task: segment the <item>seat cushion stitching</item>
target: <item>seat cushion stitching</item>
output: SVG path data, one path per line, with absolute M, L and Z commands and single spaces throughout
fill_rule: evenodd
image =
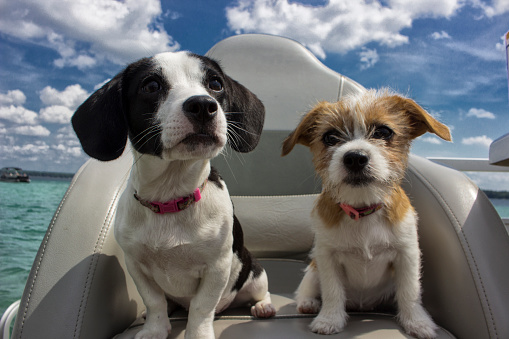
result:
M 67 199 L 70 193 L 84 170 L 84 168 L 82 168 L 75 176 L 58 207 L 52 220 L 45 236 L 43 244 L 41 250 L 40 256 L 36 266 L 34 275 L 27 298 L 20 327 L 20 331 L 19 338 L 21 338 L 23 332 L 27 314 L 32 295 L 38 276 L 39 270 L 43 260 L 48 242 L 53 230 L 56 221 L 61 211 L 63 206 Z M 88 167 L 88 164 L 84 167 Z
M 90 288 L 91 282 L 93 278 L 98 261 L 100 252 L 104 244 L 106 237 L 105 235 L 109 230 L 112 223 L 112 218 L 117 205 L 116 203 L 118 199 L 120 192 L 124 190 L 118 189 L 115 194 L 114 198 L 111 202 L 101 230 L 98 236 L 90 262 L 89 267 L 85 281 L 84 288 L 81 299 L 76 322 L 74 334 L 74 338 L 77 338 L 79 336 L 79 332 L 80 326 L 83 320 L 84 313 L 90 292 Z

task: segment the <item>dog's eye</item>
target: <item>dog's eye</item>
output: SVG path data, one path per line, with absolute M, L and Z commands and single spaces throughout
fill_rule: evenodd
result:
M 385 126 L 380 126 L 376 128 L 372 136 L 373 138 L 378 139 L 387 140 L 391 139 L 394 134 L 394 133 L 389 127 Z
M 142 85 L 141 90 L 144 93 L 150 94 L 158 91 L 162 88 L 161 87 L 160 83 L 155 80 L 150 80 L 148 81 Z
M 327 146 L 333 146 L 340 142 L 341 140 L 336 131 L 331 131 L 324 134 L 322 139 L 324 144 Z
M 223 86 L 221 82 L 218 78 L 212 78 L 209 82 L 208 86 L 212 91 L 219 92 L 223 90 Z

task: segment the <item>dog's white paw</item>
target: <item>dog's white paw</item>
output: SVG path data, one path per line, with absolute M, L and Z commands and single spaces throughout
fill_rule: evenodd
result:
M 402 326 L 408 334 L 421 339 L 432 339 L 438 337 L 436 332 L 438 328 L 424 308 L 420 305 L 416 305 L 410 314 L 404 314 L 400 312 L 398 316 L 400 322 Z
M 171 331 L 171 325 L 168 324 L 167 326 L 144 326 L 142 330 L 136 334 L 135 339 L 166 339 Z
M 313 321 L 310 325 L 311 331 L 318 334 L 328 335 L 337 333 L 341 332 L 346 324 L 347 316 L 341 316 L 333 318 L 323 317 L 318 315 Z
M 319 299 L 315 298 L 309 298 L 298 302 L 297 306 L 297 310 L 299 313 L 306 314 L 318 314 L 320 310 L 321 306 L 321 302 Z
M 276 315 L 276 310 L 272 303 L 268 303 L 263 301 L 260 301 L 251 307 L 251 313 L 254 317 L 261 318 L 268 318 L 272 317 Z

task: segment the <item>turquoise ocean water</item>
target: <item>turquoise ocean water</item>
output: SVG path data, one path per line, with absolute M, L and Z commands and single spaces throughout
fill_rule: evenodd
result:
M 47 228 L 55 212 L 69 185 L 70 181 L 34 180 L 29 184 L 0 182 L 0 314 L 2 314 L 9 305 L 21 297 L 31 266 Z M 504 217 L 509 218 L 509 200 L 493 199 L 492 201 L 499 213 Z
M 35 179 L 30 183 L 12 183 L 0 182 L 0 315 L 13 302 L 21 297 L 33 261 L 49 224 L 70 183 L 68 180 L 62 181 L 39 180 Z

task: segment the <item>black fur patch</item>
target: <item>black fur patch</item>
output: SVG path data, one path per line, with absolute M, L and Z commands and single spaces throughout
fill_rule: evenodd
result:
M 213 167 L 211 167 L 211 171 L 209 175 L 208 180 L 209 182 L 213 182 L 220 190 L 224 189 L 224 187 L 222 183 L 222 179 L 217 170 Z
M 256 260 L 252 255 L 244 246 L 243 232 L 240 223 L 234 214 L 233 235 L 234 239 L 233 244 L 233 250 L 234 254 L 238 257 L 242 264 L 242 268 L 240 272 L 236 282 L 231 291 L 239 291 L 243 286 L 249 276 L 250 272 L 253 272 L 253 277 L 258 277 L 263 272 L 263 268 Z
M 124 112 L 128 126 L 129 137 L 134 148 L 140 153 L 160 156 L 162 151 L 162 145 L 160 135 L 161 127 L 158 121 L 154 118 L 159 108 L 160 103 L 164 101 L 170 90 L 170 85 L 162 74 L 161 68 L 154 62 L 152 58 L 144 58 L 128 66 L 123 72 L 122 85 L 123 102 Z M 159 85 L 158 90 L 148 93 L 143 89 L 151 83 Z

